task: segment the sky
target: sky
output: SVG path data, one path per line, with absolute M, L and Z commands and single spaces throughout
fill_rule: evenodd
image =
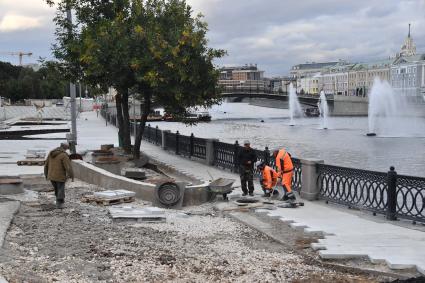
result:
M 257 64 L 268 77 L 288 74 L 290 67 L 298 63 L 332 61 L 341 59 L 354 62 L 361 62 L 388 58 L 398 52 L 408 32 L 408 24 L 412 23 L 412 36 L 416 44 L 418 53 L 425 53 L 425 0 L 244 0 L 186 0 L 192 6 L 195 14 L 202 13 L 208 23 L 209 29 L 208 37 L 210 46 L 227 50 L 227 56 L 217 61 L 218 65 L 234 66 L 232 65 Z M 52 60 L 51 45 L 55 42 L 54 33 L 55 27 L 53 21 L 55 10 L 47 5 L 44 0 L 0 0 L 0 60 L 18 64 L 18 56 L 13 56 L 3 53 L 21 51 L 34 53 L 31 57 L 23 57 L 24 63 L 35 63 L 40 56 Z

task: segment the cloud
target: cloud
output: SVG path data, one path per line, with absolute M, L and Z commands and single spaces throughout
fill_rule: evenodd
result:
M 343 59 L 353 61 L 364 61 L 387 58 L 398 52 L 407 34 L 408 23 L 412 23 L 412 35 L 419 52 L 425 53 L 425 0 L 319 0 L 187 0 L 195 12 L 204 14 L 209 27 L 208 37 L 211 47 L 226 49 L 229 55 L 217 61 L 218 64 L 237 65 L 248 63 L 257 63 L 260 68 L 266 71 L 265 76 L 282 75 L 287 74 L 292 65 L 309 61 L 323 61 Z M 17 15 L 38 20 L 37 31 L 17 29 L 11 32 L 0 29 L 0 47 L 11 51 L 29 48 L 34 52 L 33 58 L 40 56 L 51 57 L 50 47 L 54 40 L 54 9 L 45 4 L 44 0 L 0 0 L 0 22 L 3 23 L 7 15 Z M 24 27 L 32 26 L 27 24 L 17 26 Z
M 33 17 L 11 14 L 7 14 L 1 19 L 0 24 L 0 32 L 8 32 L 33 29 L 40 27 L 42 24 L 40 17 Z

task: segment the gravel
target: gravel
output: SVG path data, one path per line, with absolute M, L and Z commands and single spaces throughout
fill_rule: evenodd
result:
M 82 195 L 103 189 L 77 181 L 67 185 L 66 207 L 62 210 L 53 209 L 54 194 L 50 192 L 39 192 L 39 202 L 23 203 L 7 234 L 4 249 L 0 256 L 0 274 L 11 282 L 183 282 L 309 282 L 313 277 L 319 282 L 373 282 L 373 279 L 317 266 L 307 261 L 300 255 L 271 240 L 265 236 L 213 210 L 210 204 L 186 208 L 181 211 L 167 210 L 167 223 L 150 223 L 112 222 L 105 207 L 79 202 Z M 148 204 L 142 201 L 137 201 L 131 205 L 143 206 Z

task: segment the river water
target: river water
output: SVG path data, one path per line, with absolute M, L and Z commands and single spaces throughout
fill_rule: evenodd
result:
M 321 125 L 321 118 L 300 118 L 295 120 L 296 126 L 289 126 L 289 111 L 285 109 L 268 108 L 250 105 L 246 103 L 224 103 L 209 110 L 213 120 L 208 123 L 198 123 L 195 127 L 176 122 L 158 122 L 149 124 L 165 130 L 178 131 L 184 135 L 193 134 L 198 137 L 219 139 L 224 142 L 233 143 L 237 140 L 241 143 L 246 139 L 250 140 L 252 146 L 261 149 L 268 145 L 269 149 L 284 147 L 294 156 L 301 158 L 312 158 L 323 159 L 328 164 L 379 171 L 388 171 L 390 166 L 394 166 L 399 174 L 404 174 L 425 177 L 425 118 L 415 118 L 416 135 L 411 137 L 394 135 L 370 137 L 366 136 L 368 125 L 367 117 L 329 117 L 327 130 L 320 129 Z

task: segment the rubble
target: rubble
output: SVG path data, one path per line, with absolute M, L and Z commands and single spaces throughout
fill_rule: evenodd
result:
M 284 282 L 314 278 L 322 278 L 324 282 L 374 282 L 372 278 L 322 267 L 254 230 L 237 222 L 214 210 L 210 203 L 195 207 L 187 207 L 182 210 L 160 210 L 148 207 L 146 202 L 136 199 L 132 205 L 166 217 L 167 221 L 162 223 L 150 223 L 114 222 L 109 214 L 109 209 L 80 202 L 82 195 L 103 191 L 102 188 L 77 181 L 67 184 L 65 209 L 61 210 L 52 208 L 55 198 L 53 192 L 38 192 L 40 206 L 27 205 L 24 201 L 6 236 L 4 250 L 0 258 L 0 273 L 11 282 L 174 282 Z

